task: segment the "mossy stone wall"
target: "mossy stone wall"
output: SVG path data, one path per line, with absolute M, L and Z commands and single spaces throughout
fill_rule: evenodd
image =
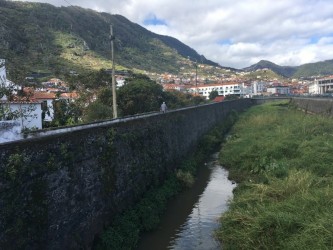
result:
M 64 133 L 57 133 L 9 143 L 0 144 L 0 249 L 90 249 L 94 239 L 112 220 L 120 212 L 137 202 L 148 189 L 163 182 L 166 175 L 175 169 L 180 161 L 196 146 L 196 142 L 215 125 L 220 122 L 233 110 L 240 111 L 252 105 L 251 99 L 238 100 L 181 109 L 162 114 L 158 113 L 119 120 L 115 123 L 90 126 L 82 126 L 78 129 Z

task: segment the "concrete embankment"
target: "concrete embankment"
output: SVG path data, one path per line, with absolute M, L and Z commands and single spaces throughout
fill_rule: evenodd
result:
M 329 98 L 292 98 L 292 103 L 297 107 L 302 110 L 306 112 L 312 113 L 321 114 L 332 116 L 333 114 L 333 99 Z

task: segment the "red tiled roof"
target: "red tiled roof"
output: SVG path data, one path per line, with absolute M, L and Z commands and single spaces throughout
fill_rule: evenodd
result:
M 60 94 L 61 99 L 62 98 L 71 99 L 77 99 L 79 96 L 77 92 L 71 92 L 69 93 L 64 93 Z
M 34 99 L 56 99 L 56 95 L 55 93 L 41 92 L 34 92 L 31 98 Z
M 12 101 L 0 101 L 0 104 L 40 104 L 40 102 L 32 101 L 28 101 L 24 100 L 20 101 L 19 100 L 16 100 Z
M 216 98 L 212 101 L 217 102 L 222 102 L 223 101 L 225 97 L 223 96 L 216 96 L 218 97 L 214 97 Z

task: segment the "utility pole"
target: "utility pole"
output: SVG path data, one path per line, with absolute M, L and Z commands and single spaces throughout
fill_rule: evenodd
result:
M 195 65 L 196 69 L 196 73 L 195 77 L 196 89 L 198 93 L 197 84 L 197 72 L 198 64 L 197 66 L 197 61 L 196 59 Z
M 113 34 L 113 28 L 111 24 L 110 27 L 110 35 L 111 51 L 112 69 L 112 87 L 113 105 L 113 118 L 117 118 L 118 117 L 117 112 L 116 92 L 116 88 L 115 73 L 114 52 L 114 42 L 115 38 Z

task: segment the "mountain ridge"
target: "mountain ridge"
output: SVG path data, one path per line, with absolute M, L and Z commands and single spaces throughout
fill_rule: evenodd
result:
M 145 72 L 164 73 L 166 72 L 180 74 L 181 68 L 192 69 L 196 62 L 236 72 L 243 71 L 255 71 L 259 69 L 268 68 L 277 74 L 288 78 L 293 77 L 308 77 L 316 75 L 327 75 L 333 73 L 333 60 L 311 63 L 298 66 L 281 66 L 263 59 L 257 63 L 242 69 L 222 66 L 199 54 L 192 48 L 173 37 L 156 34 L 120 15 L 112 15 L 108 13 L 96 11 L 75 6 L 63 7 L 56 7 L 51 4 L 0 0 L 0 13 L 3 20 L 0 24 L 0 52 L 1 58 L 6 59 L 9 71 L 9 77 L 13 78 L 14 74 L 23 75 L 29 72 L 50 72 L 56 75 L 62 75 L 69 71 L 82 71 L 97 70 L 103 68 L 111 68 L 110 36 L 109 27 L 112 22 L 115 38 L 114 42 L 115 48 L 115 61 L 118 69 L 138 70 Z
M 311 63 L 304 64 L 297 66 L 281 66 L 267 60 L 260 60 L 259 62 L 248 67 L 243 68 L 242 70 L 247 72 L 254 71 L 267 68 L 278 74 L 288 78 L 293 77 L 297 78 L 300 77 L 308 77 L 328 75 L 333 74 L 333 60 L 328 60 Z

